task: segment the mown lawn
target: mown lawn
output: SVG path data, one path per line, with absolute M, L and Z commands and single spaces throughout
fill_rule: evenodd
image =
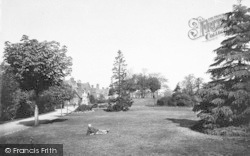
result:
M 39 143 L 43 144 L 50 143 L 62 143 L 64 147 L 64 156 L 90 156 L 109 155 L 113 156 L 126 155 L 126 156 L 133 155 L 145 156 L 149 155 L 176 156 L 188 155 L 193 156 L 208 155 L 218 156 L 227 155 L 232 156 L 237 155 L 241 156 L 250 155 L 250 138 L 239 138 L 212 136 L 202 134 L 191 130 L 188 128 L 197 121 L 196 115 L 192 112 L 190 108 L 164 107 L 150 107 L 153 103 L 152 99 L 144 99 L 140 100 L 136 100 L 130 111 L 126 112 L 106 112 L 102 110 L 96 110 L 95 112 L 85 113 L 73 113 L 69 115 L 51 122 L 45 123 L 36 128 L 32 128 L 1 138 L 0 139 L 0 143 L 15 143 L 24 144 L 30 142 L 30 137 L 34 138 L 34 143 Z M 110 129 L 110 133 L 104 135 L 86 136 L 87 125 L 90 123 L 95 127 L 102 129 Z

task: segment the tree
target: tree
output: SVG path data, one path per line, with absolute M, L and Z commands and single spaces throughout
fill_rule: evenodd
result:
M 189 75 L 185 77 L 183 81 L 181 83 L 182 91 L 191 96 L 197 95 L 202 85 L 203 81 L 203 79 L 201 78 L 196 78 L 193 74 L 189 74 Z
M 116 56 L 115 59 L 114 66 L 112 70 L 113 72 L 113 76 L 111 77 L 115 80 L 112 85 L 114 86 L 115 90 L 119 97 L 123 96 L 122 95 L 124 82 L 126 77 L 126 67 L 127 65 L 125 63 L 124 57 L 121 51 L 119 49 L 118 54 L 117 58 Z
M 178 83 L 173 91 L 173 92 L 177 93 L 175 92 L 180 92 L 181 91 L 181 87 L 180 87 L 179 83 Z
M 250 82 L 250 47 L 249 49 L 250 35 L 249 31 L 250 29 L 250 14 L 250 8 L 240 5 L 233 5 L 233 11 L 226 14 L 228 18 L 223 21 L 223 23 L 225 30 L 225 35 L 228 37 L 223 41 L 221 43 L 221 47 L 213 51 L 217 54 L 213 63 L 208 71 L 211 75 L 213 79 L 210 83 L 206 85 L 202 91 L 202 97 L 203 101 L 195 108 L 196 111 L 200 111 L 199 116 L 204 120 L 204 124 L 213 124 L 219 126 L 226 126 L 234 124 L 238 124 L 249 123 L 250 115 L 250 91 L 248 87 Z
M 160 82 L 162 87 L 164 87 L 169 88 L 167 84 L 166 86 L 166 82 L 168 82 L 168 80 L 160 73 L 151 73 L 150 72 L 149 77 L 153 77 L 157 78 Z
M 175 88 L 172 95 L 171 100 L 170 102 L 169 100 L 169 105 L 176 106 L 191 106 L 193 105 L 193 101 L 191 96 L 185 92 L 182 91 L 184 90 L 180 87 L 179 83 L 178 83 Z
M 136 84 L 139 90 L 140 90 L 141 96 L 143 99 L 145 97 L 145 93 L 148 88 L 149 88 L 148 85 L 147 80 L 147 76 L 143 74 L 138 74 L 136 77 L 137 81 L 136 79 L 137 83 Z
M 115 94 L 119 95 L 118 96 L 116 99 L 116 103 L 114 107 L 116 111 L 124 110 L 128 110 L 128 107 L 131 107 L 132 103 L 133 103 L 128 90 L 127 91 L 125 83 L 126 77 L 126 66 L 124 57 L 121 51 L 119 49 L 118 54 L 117 58 L 116 56 L 115 59 L 114 66 L 112 70 L 113 71 L 113 75 L 112 78 L 114 81 L 111 85 Z
M 36 97 L 36 101 L 38 100 L 39 94 L 43 91 L 47 89 L 51 86 L 59 84 L 65 76 L 69 75 L 71 71 L 71 66 L 72 64 L 71 57 L 66 56 L 67 49 L 66 45 L 61 47 L 59 43 L 54 41 L 49 42 L 45 41 L 41 42 L 35 39 L 29 39 L 27 35 L 23 35 L 20 43 L 15 43 L 5 42 L 4 60 L 8 63 L 13 70 L 15 77 L 18 81 L 22 90 L 34 90 Z M 38 125 L 38 118 L 36 117 L 35 125 Z M 36 109 L 37 111 L 37 103 L 36 105 Z M 38 114 L 37 112 L 34 114 Z
M 125 84 L 123 85 L 125 85 L 125 89 L 129 91 L 131 93 L 136 91 L 138 87 L 137 88 L 136 80 L 136 76 L 134 73 L 130 78 L 126 78 L 125 80 Z
M 155 97 L 154 93 L 161 88 L 161 84 L 159 80 L 157 79 L 159 78 L 153 77 L 149 77 L 147 81 L 149 88 L 153 95 L 154 100 L 155 98 Z
M 154 77 L 158 79 L 160 83 L 161 88 L 160 86 L 161 93 L 162 91 L 164 94 L 164 96 L 170 96 L 172 92 L 168 85 L 167 84 L 168 80 L 164 77 L 166 76 L 164 76 L 160 73 L 151 73 L 150 72 L 149 77 Z

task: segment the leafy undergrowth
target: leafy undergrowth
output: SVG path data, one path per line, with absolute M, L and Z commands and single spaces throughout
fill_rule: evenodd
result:
M 207 129 L 203 127 L 202 128 L 201 122 L 197 122 L 199 123 L 191 127 L 191 129 L 196 131 L 211 135 L 228 136 L 248 136 L 249 138 L 250 134 L 250 126 L 245 125 L 243 126 L 237 126 L 239 127 L 232 126 L 217 128 L 211 129 Z
M 250 130 L 249 126 L 243 126 L 239 127 L 229 126 L 230 127 L 216 128 L 213 130 L 206 130 L 205 132 L 208 134 L 216 135 L 227 136 L 250 136 Z

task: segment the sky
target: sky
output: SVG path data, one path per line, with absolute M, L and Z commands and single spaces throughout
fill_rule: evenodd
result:
M 118 51 L 121 50 L 124 55 L 127 65 L 127 69 L 136 73 L 142 72 L 146 68 L 148 73 L 160 73 L 168 79 L 168 85 L 172 89 L 189 74 L 193 74 L 197 77 L 202 77 L 205 81 L 209 81 L 210 76 L 206 73 L 215 56 L 213 50 L 219 47 L 222 40 L 225 39 L 222 35 L 211 41 L 206 41 L 205 37 L 195 40 L 191 40 L 188 36 L 188 31 L 191 29 L 188 24 L 189 20 L 193 18 L 202 17 L 205 19 L 227 12 L 232 11 L 232 6 L 238 2 L 235 0 L 0 0 L 0 53 L 1 61 L 3 60 L 4 42 L 9 41 L 13 43 L 19 42 L 23 34 L 27 35 L 32 39 L 36 39 L 40 41 L 50 41 L 55 40 L 68 47 L 67 55 L 73 58 L 72 72 L 71 76 L 82 82 L 88 82 L 94 85 L 98 83 L 102 87 L 108 87 L 111 80 L 113 64 Z M 243 0 L 242 4 L 250 7 L 250 0 Z

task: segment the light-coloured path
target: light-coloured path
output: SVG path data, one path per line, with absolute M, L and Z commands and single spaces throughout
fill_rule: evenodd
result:
M 12 121 L 13 122 L 9 122 L 2 124 L 0 124 L 0 137 L 3 136 L 11 134 L 19 131 L 24 130 L 31 127 L 32 126 L 26 126 L 23 124 L 20 123 L 34 120 L 34 117 L 30 117 L 28 118 L 23 119 Z M 62 109 L 57 109 L 53 112 L 48 113 L 40 115 L 39 116 L 39 120 L 52 120 L 62 117 L 60 116 L 68 115 L 66 114 L 70 113 L 76 109 L 78 107 L 68 106 L 61 110 Z

